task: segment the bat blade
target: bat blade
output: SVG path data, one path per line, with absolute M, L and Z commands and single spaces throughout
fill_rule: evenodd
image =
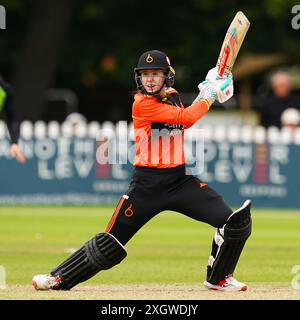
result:
M 244 40 L 246 34 L 250 26 L 250 22 L 249 21 L 242 11 L 238 11 L 235 16 L 230 25 L 226 33 L 217 62 L 217 67 L 218 73 L 220 77 L 228 77 L 232 69 L 236 59 L 238 53 Z

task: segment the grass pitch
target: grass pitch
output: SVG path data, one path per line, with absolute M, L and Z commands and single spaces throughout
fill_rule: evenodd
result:
M 300 211 L 253 210 L 253 232 L 246 244 L 235 273 L 236 278 L 249 284 L 250 290 L 244 293 L 226 294 L 207 291 L 201 284 L 205 280 L 206 266 L 215 229 L 174 212 L 163 212 L 152 220 L 137 233 L 126 246 L 128 255 L 120 264 L 109 270 L 101 272 L 90 280 L 77 286 L 69 292 L 35 292 L 31 286 L 32 275 L 47 273 L 98 232 L 103 232 L 115 208 L 112 207 L 0 207 L 0 265 L 4 267 L 6 272 L 6 287 L 0 290 L 0 299 L 300 299 L 300 284 L 297 275 L 292 273 L 292 268 L 300 263 Z

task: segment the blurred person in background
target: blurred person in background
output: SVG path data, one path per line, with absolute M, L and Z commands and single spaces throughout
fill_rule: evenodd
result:
M 3 78 L 0 74 L 0 112 L 4 112 L 6 116 L 6 121 L 8 129 L 10 135 L 11 143 L 10 152 L 12 157 L 16 159 L 18 162 L 22 164 L 26 162 L 25 156 L 20 149 L 18 144 L 19 134 L 19 122 L 17 118 L 15 109 L 14 108 L 14 100 L 13 91 L 11 85 L 3 80 Z
M 292 91 L 292 85 L 290 76 L 287 72 L 283 71 L 277 71 L 271 78 L 271 91 L 266 97 L 262 99 L 261 106 L 261 124 L 266 127 L 275 126 L 281 128 L 281 116 L 285 109 L 291 108 L 300 109 L 300 95 Z
M 248 199 L 242 207 L 234 212 L 217 192 L 199 179 L 186 171 L 183 145 L 184 139 L 184 130 L 189 128 L 199 120 L 217 99 L 221 104 L 233 96 L 233 87 L 232 74 L 227 78 L 220 78 L 215 67 L 209 71 L 205 80 L 199 86 L 200 93 L 189 107 L 183 106 L 178 92 L 172 87 L 175 80 L 175 72 L 166 54 L 157 50 L 151 50 L 142 54 L 134 71 L 137 88 L 132 109 L 132 116 L 134 125 L 136 150 L 132 180 L 128 190 L 121 198 L 104 233 L 99 233 L 48 274 L 33 276 L 33 287 L 38 290 L 68 290 L 79 283 L 87 280 L 102 270 L 109 269 L 121 262 L 128 255 L 124 246 L 147 222 L 162 211 L 169 210 L 178 212 L 198 221 L 206 223 L 216 228 L 212 243 L 211 254 L 208 260 L 206 280 L 203 284 L 209 289 L 231 292 L 236 291 L 245 291 L 248 287 L 234 278 L 233 274 L 246 241 L 250 235 L 252 226 L 250 209 L 251 203 Z M 160 144 L 163 138 L 169 141 L 164 145 Z

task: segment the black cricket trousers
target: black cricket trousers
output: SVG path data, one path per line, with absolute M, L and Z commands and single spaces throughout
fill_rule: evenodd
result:
M 214 227 L 219 228 L 223 227 L 232 212 L 231 208 L 226 204 L 221 196 L 215 191 L 196 177 L 190 175 L 186 175 L 186 170 L 184 165 L 178 167 L 165 169 L 161 169 L 142 167 L 136 167 L 133 172 L 132 179 L 128 190 L 121 198 L 112 217 L 109 222 L 106 231 L 113 235 L 124 245 L 128 242 L 139 229 L 152 218 L 159 213 L 166 210 L 176 211 L 198 221 L 207 223 Z

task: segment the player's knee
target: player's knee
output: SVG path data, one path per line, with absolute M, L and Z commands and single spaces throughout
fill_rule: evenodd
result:
M 227 223 L 228 219 L 232 213 L 232 211 L 230 210 L 226 210 L 222 209 L 224 210 L 219 210 L 216 212 L 211 212 L 209 222 L 210 225 L 216 228 L 223 228 L 223 226 Z
M 228 219 L 224 227 L 224 238 L 230 240 L 236 240 L 245 239 L 245 240 L 250 236 L 252 229 L 252 222 L 250 208 L 251 210 L 251 204 L 250 200 L 246 200 L 243 206 L 231 214 Z

